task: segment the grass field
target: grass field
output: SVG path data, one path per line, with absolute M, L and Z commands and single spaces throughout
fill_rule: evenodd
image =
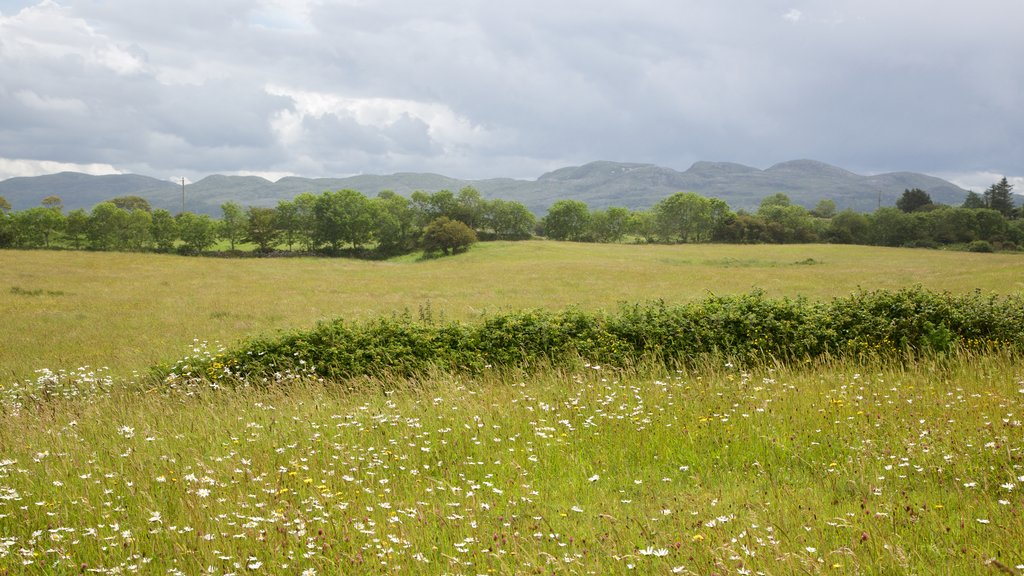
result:
M 1012 354 L 956 351 L 903 362 L 832 360 L 800 365 L 735 366 L 710 358 L 682 372 L 645 364 L 626 371 L 577 362 L 569 367 L 463 375 L 437 372 L 412 379 L 287 380 L 270 386 L 213 387 L 207 382 L 133 380 L 124 376 L 191 351 L 194 339 L 230 342 L 243 336 L 337 317 L 366 318 L 400 311 L 469 320 L 486 311 L 576 305 L 591 309 L 656 298 L 679 302 L 759 288 L 774 296 L 832 297 L 863 289 L 923 286 L 937 291 L 1018 293 L 1024 290 L 1021 256 L 834 246 L 602 246 L 540 242 L 484 244 L 457 258 L 379 262 L 310 259 L 230 260 L 128 254 L 0 251 L 0 316 L 4 321 L 0 381 L 0 576 L 14 574 L 669 574 L 1024 574 L 1024 368 Z
M 620 302 L 656 299 L 678 302 L 700 299 L 709 293 L 726 294 L 762 289 L 769 295 L 821 298 L 847 294 L 858 288 L 879 289 L 920 285 L 938 291 L 964 292 L 976 289 L 1006 294 L 1024 291 L 1024 258 L 1014 254 L 989 254 L 829 245 L 742 246 L 728 245 L 657 246 L 577 244 L 537 241 L 518 243 L 485 243 L 458 257 L 423 261 L 407 258 L 385 263 L 335 259 L 216 259 L 162 255 L 36 251 L 0 251 L 0 318 L 4 319 L 4 346 L 0 347 L 0 383 L 32 376 L 34 370 L 107 366 L 118 376 L 184 355 L 196 339 L 229 343 L 245 336 L 285 328 L 308 327 L 320 320 L 339 317 L 363 318 L 429 307 L 436 318 L 469 319 L 488 311 L 529 308 L 612 308 Z

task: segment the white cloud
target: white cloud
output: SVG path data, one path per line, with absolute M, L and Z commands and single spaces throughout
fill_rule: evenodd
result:
M 122 174 L 123 172 L 108 164 L 84 164 L 48 161 L 0 158 L 0 180 L 16 177 L 30 177 L 66 171 L 80 172 L 93 175 Z
M 795 23 L 800 22 L 804 14 L 799 10 L 794 8 L 789 10 L 783 15 L 783 19 Z

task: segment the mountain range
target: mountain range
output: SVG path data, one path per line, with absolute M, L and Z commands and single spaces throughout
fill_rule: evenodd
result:
M 183 194 L 186 211 L 220 216 L 220 205 L 231 200 L 245 206 L 272 206 L 306 192 L 319 193 L 330 190 L 355 189 L 370 197 L 385 189 L 407 196 L 417 190 L 432 192 L 446 189 L 455 192 L 468 185 L 477 189 L 483 197 L 521 202 L 541 217 L 557 199 L 583 200 L 592 209 L 620 206 L 632 209 L 645 209 L 675 192 L 688 191 L 722 199 L 734 209 L 755 210 L 763 198 L 780 192 L 787 194 L 794 203 L 811 208 L 824 198 L 833 200 L 839 210 L 872 211 L 878 207 L 894 205 L 905 189 L 918 188 L 927 191 L 935 202 L 960 205 L 968 192 L 943 179 L 913 172 L 897 172 L 874 175 L 861 175 L 815 160 L 795 160 L 760 169 L 729 162 L 697 162 L 684 172 L 655 165 L 602 161 L 554 170 L 532 180 L 503 178 L 476 180 L 463 180 L 430 173 L 398 173 L 390 175 L 360 175 L 342 178 L 316 178 L 286 177 L 274 182 L 255 176 L 212 175 L 187 185 L 134 174 L 96 176 L 72 172 L 30 177 L 18 177 L 0 181 L 0 193 L 16 211 L 39 205 L 45 196 L 60 196 L 66 210 L 90 207 L 117 196 L 134 195 L 147 199 L 153 207 L 181 211 Z

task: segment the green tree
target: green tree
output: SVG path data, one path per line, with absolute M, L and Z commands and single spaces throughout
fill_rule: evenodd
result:
M 1015 207 L 1012 193 L 1013 185 L 1012 186 L 1004 176 L 999 182 L 992 185 L 984 192 L 983 196 L 985 207 L 997 211 L 1006 218 L 1013 218 Z
M 90 213 L 87 236 L 90 248 L 96 250 L 117 250 L 123 248 L 126 242 L 122 234 L 128 224 L 128 212 L 109 202 L 103 202 L 95 205 Z
M 926 191 L 916 188 L 911 189 L 905 189 L 902 195 L 896 202 L 896 207 L 906 213 L 915 212 L 925 207 L 934 205 L 930 196 Z
M 497 199 L 486 202 L 483 216 L 484 228 L 491 230 L 497 239 L 508 240 L 517 240 L 528 239 L 536 225 L 536 219 L 526 206 L 519 202 Z
M 653 207 L 655 231 L 661 241 L 671 243 L 705 242 L 711 240 L 715 230 L 731 213 L 728 206 L 721 199 L 707 198 L 692 192 L 678 192 L 660 201 Z
M 229 241 L 230 250 L 234 252 L 236 242 L 242 240 L 247 233 L 248 222 L 246 216 L 241 206 L 237 202 L 230 201 L 221 204 L 222 217 L 219 226 L 219 235 L 221 238 Z
M 42 207 L 53 209 L 59 212 L 63 212 L 63 201 L 59 196 L 51 195 L 44 198 L 41 203 Z
M 809 213 L 816 218 L 829 219 L 833 218 L 836 214 L 837 209 L 834 201 L 830 199 L 824 199 L 819 201 L 813 210 Z
M 872 244 L 893 247 L 917 245 L 928 240 L 927 232 L 923 225 L 923 221 L 894 207 L 883 207 L 876 210 L 870 217 L 871 230 L 870 235 Z
M 968 209 L 981 209 L 986 208 L 985 200 L 982 196 L 973 191 L 969 191 L 961 207 Z
M 280 237 L 280 230 L 276 222 L 277 212 L 274 208 L 256 207 L 249 207 L 246 213 L 244 240 L 256 244 L 259 252 L 264 253 L 270 252 Z
M 214 244 L 217 238 L 217 225 L 207 214 L 198 215 L 190 212 L 184 212 L 176 216 L 179 237 L 182 241 L 181 252 L 188 254 L 199 254 Z
M 871 223 L 866 215 L 848 209 L 839 213 L 831 219 L 825 233 L 825 237 L 830 243 L 839 244 L 852 244 L 865 245 L 871 242 Z
M 51 207 L 36 207 L 14 213 L 13 219 L 16 241 L 19 246 L 33 248 L 44 247 L 49 248 L 56 237 L 64 227 L 65 219 L 59 210 Z
M 558 200 L 550 207 L 547 214 L 542 220 L 541 224 L 545 236 L 554 240 L 585 241 L 589 239 L 590 229 L 590 210 L 584 202 L 576 200 Z
M 379 192 L 376 198 L 372 200 L 374 219 L 374 232 L 378 245 L 378 250 L 385 254 L 394 254 L 403 253 L 411 249 L 415 242 L 414 225 L 415 215 L 408 199 L 389 190 Z
M 609 243 L 621 241 L 629 231 L 631 213 L 627 208 L 619 207 L 609 207 L 607 209 L 593 212 L 591 216 L 591 227 L 593 238 L 598 242 L 607 242 Z
M 148 211 L 138 209 L 128 210 L 124 229 L 122 233 L 125 248 L 135 251 L 140 251 L 148 249 L 152 242 L 152 214 Z
M 0 213 L 5 214 L 9 213 L 12 209 L 12 207 L 8 200 L 4 197 L 0 195 Z
M 427 225 L 423 235 L 423 244 L 425 251 L 429 254 L 440 250 L 445 255 L 452 253 L 457 253 L 465 250 L 477 240 L 475 232 L 461 221 L 450 219 L 442 215 Z
M 152 212 L 152 208 L 148 200 L 138 196 L 130 195 L 126 195 L 113 198 L 107 201 L 124 210 L 131 211 L 139 210 L 138 211 Z
M 295 205 L 295 218 L 294 222 L 296 237 L 296 241 L 302 243 L 306 251 L 313 251 L 316 247 L 316 218 L 315 209 L 318 197 L 311 193 L 304 193 L 295 197 L 293 201 Z
M 482 227 L 486 203 L 476 189 L 470 186 L 466 186 L 460 190 L 457 196 L 453 214 L 451 219 L 460 221 L 475 231 L 479 231 Z
M 155 246 L 156 250 L 160 252 L 169 252 L 173 250 L 175 243 L 178 239 L 178 231 L 177 222 L 174 217 L 168 210 L 162 209 L 158 209 L 153 211 L 151 219 L 151 229 L 150 234 Z
M 69 212 L 65 218 L 64 235 L 66 239 L 74 249 L 81 249 L 84 245 L 88 238 L 89 228 L 89 214 L 83 209 L 79 208 Z
M 763 199 L 756 215 L 765 222 L 767 234 L 773 243 L 800 243 L 813 242 L 819 240 L 819 228 L 815 220 L 806 209 L 801 206 L 792 204 L 787 195 L 783 194 L 776 194 Z
M 458 207 L 458 201 L 453 193 L 448 190 L 441 190 L 434 193 L 430 193 L 423 191 L 415 191 L 410 195 L 411 206 L 416 218 L 417 226 L 424 228 L 431 222 L 437 218 L 444 216 L 450 219 L 457 219 Z
M 372 236 L 374 220 L 373 208 L 368 198 L 358 191 L 345 189 L 335 192 L 325 192 L 318 198 L 315 207 L 317 244 L 328 244 L 335 250 L 339 250 L 346 243 L 357 249 L 371 240 Z

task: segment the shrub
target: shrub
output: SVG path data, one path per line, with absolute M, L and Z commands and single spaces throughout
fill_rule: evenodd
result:
M 694 363 L 708 358 L 745 363 L 804 361 L 825 356 L 894 359 L 920 355 L 947 353 L 957 348 L 976 349 L 1004 348 L 1016 352 L 1024 351 L 1024 298 L 1017 296 L 954 295 L 917 289 L 862 292 L 823 303 L 799 299 L 771 299 L 759 292 L 736 296 L 713 296 L 694 303 L 672 306 L 661 301 L 623 305 L 614 313 L 587 312 L 572 308 L 559 312 L 536 310 L 504 313 L 485 317 L 474 323 L 416 321 L 407 315 L 358 323 L 335 320 L 309 330 L 250 340 L 238 348 L 204 359 L 187 358 L 160 375 L 214 378 L 245 376 L 278 377 L 285 373 L 337 379 L 385 375 L 412 376 L 432 370 L 477 372 L 489 367 L 519 369 L 584 361 L 621 366 L 652 360 L 671 365 Z

